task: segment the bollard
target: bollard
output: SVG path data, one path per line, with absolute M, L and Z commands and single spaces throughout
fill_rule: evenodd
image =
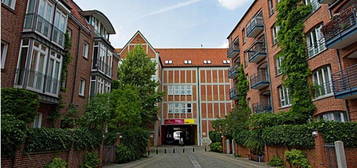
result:
M 205 153 L 207 150 L 205 145 L 205 147 Z
M 193 146 L 192 150 L 193 148 L 193 152 L 195 152 L 195 148 Z
M 158 149 L 156 149 L 156 154 L 158 154 Z
M 149 157 L 150 154 L 150 150 L 147 151 Z
M 183 152 L 184 154 L 185 150 L 183 147 Z
M 175 148 L 173 148 L 173 153 L 175 153 Z
M 164 153 L 166 154 L 167 152 L 165 147 Z

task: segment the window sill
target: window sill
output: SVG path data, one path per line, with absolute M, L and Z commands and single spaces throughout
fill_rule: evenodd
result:
M 10 12 L 16 15 L 15 8 L 14 9 L 2 3 L 1 6 L 8 10 Z
M 277 73 L 276 72 L 275 77 L 278 77 L 282 75 L 282 73 Z
M 84 59 L 88 61 L 88 57 L 82 56 L 83 58 Z
M 79 93 L 79 97 L 84 98 L 86 97 L 84 95 L 80 95 Z
M 291 104 L 283 106 L 282 106 L 278 109 L 284 109 L 288 108 L 292 106 Z
M 325 95 L 321 96 L 320 96 L 316 98 L 312 99 L 312 101 L 316 101 L 327 98 L 333 97 L 335 95 L 332 93 L 328 94 Z
M 317 53 L 311 56 L 308 56 L 307 60 L 313 59 L 314 58 L 318 56 L 325 51 L 329 49 L 326 48 Z

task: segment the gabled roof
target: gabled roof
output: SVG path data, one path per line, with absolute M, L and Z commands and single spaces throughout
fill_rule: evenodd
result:
M 161 49 L 156 49 L 156 51 L 160 53 L 159 54 L 162 64 L 163 67 L 218 67 L 216 66 L 224 67 L 228 67 L 231 65 L 229 64 L 224 64 L 223 61 L 225 60 L 229 60 L 227 57 L 227 49 L 223 48 L 163 48 Z M 192 62 L 189 64 L 185 63 L 185 59 L 186 61 L 190 60 Z M 172 61 L 172 63 L 167 65 L 166 61 Z M 212 63 L 204 63 L 204 61 L 209 61 Z
M 114 34 L 116 33 L 114 28 L 112 24 L 108 18 L 100 11 L 96 10 L 86 10 L 88 11 L 83 11 L 81 12 L 83 16 L 92 16 L 98 19 L 104 26 L 109 34 Z
M 143 40 L 144 38 L 145 43 L 147 43 L 149 45 L 150 49 L 154 50 L 152 51 L 156 53 L 156 50 L 154 48 L 145 37 L 142 33 L 138 30 L 132 37 L 124 46 L 124 47 L 120 49 L 116 49 L 117 52 L 118 50 L 120 56 L 124 50 L 125 52 L 125 49 L 129 46 L 127 45 L 131 44 L 134 39 L 138 36 L 142 37 Z

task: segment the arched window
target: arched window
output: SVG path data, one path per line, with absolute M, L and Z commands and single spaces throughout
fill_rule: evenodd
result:
M 345 111 L 328 111 L 330 112 L 323 113 L 318 116 L 318 118 L 323 119 L 321 120 L 331 121 L 346 122 L 348 121 L 347 114 Z

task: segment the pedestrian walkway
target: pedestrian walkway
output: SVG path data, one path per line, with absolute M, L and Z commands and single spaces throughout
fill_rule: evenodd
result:
M 162 146 L 164 147 L 152 148 L 150 153 L 148 157 L 140 160 L 124 164 L 119 164 L 107 166 L 104 168 L 269 168 L 265 163 L 259 163 L 243 158 L 236 158 L 232 155 L 212 152 L 205 152 L 204 147 L 190 146 Z

